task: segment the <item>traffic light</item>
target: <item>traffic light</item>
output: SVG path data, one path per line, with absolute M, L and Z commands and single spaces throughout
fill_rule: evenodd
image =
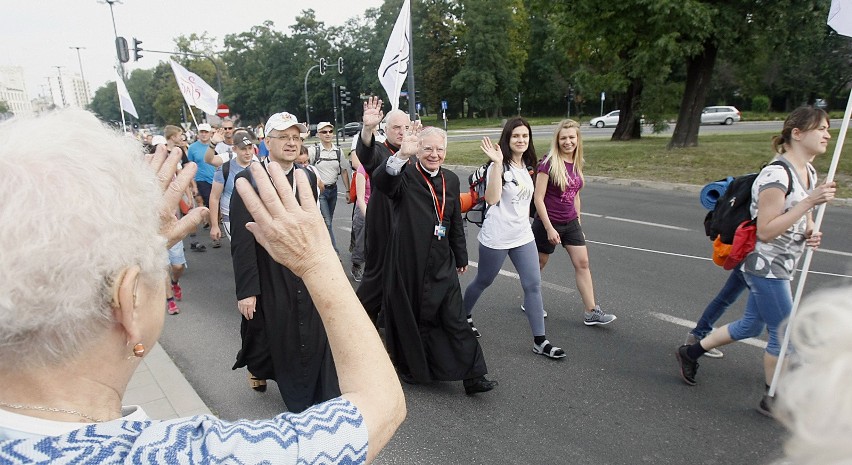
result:
M 351 106 L 351 92 L 347 91 L 345 86 L 339 86 L 338 91 L 339 99 L 342 106 Z
M 116 49 L 118 58 L 121 63 L 127 63 L 129 60 L 129 54 L 128 43 L 124 37 L 117 37 L 115 40 Z
M 343 74 L 343 59 L 344 58 L 340 57 L 338 59 L 338 70 L 339 74 Z
M 134 61 L 137 61 L 144 56 L 139 53 L 143 50 L 140 45 L 143 42 L 134 37 L 133 39 L 133 43 Z
M 319 67 L 319 71 L 320 75 L 324 75 L 326 71 L 327 67 L 327 64 L 325 58 L 320 58 Z

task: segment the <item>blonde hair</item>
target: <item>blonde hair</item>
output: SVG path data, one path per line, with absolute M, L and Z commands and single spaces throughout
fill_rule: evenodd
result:
M 577 146 L 573 155 L 573 168 L 574 174 L 579 175 L 583 180 L 583 166 L 584 162 L 582 137 L 580 129 L 580 124 L 576 121 L 569 119 L 564 119 L 557 126 L 550 144 L 549 152 L 546 155 L 543 160 L 549 163 L 549 181 L 564 191 L 568 183 L 568 174 L 560 155 L 561 151 L 559 141 L 560 132 L 564 129 L 575 128 L 577 135 Z
M 160 189 L 153 172 L 144 162 L 141 143 L 101 124 L 93 114 L 80 110 L 63 110 L 35 118 L 16 118 L 0 125 L 0 171 L 10 182 L 0 182 L 0 200 L 3 210 L 0 230 L 0 367 L 20 369 L 57 365 L 78 355 L 104 330 L 114 324 L 111 307 L 113 282 L 126 267 L 140 265 L 144 282 L 154 285 L 165 281 L 166 257 L 165 241 L 159 233 L 159 217 L 156 206 L 161 202 Z M 47 126 L 52 134 L 38 142 L 38 157 L 21 148 L 32 145 L 32 134 L 40 134 Z
M 172 137 L 178 134 L 184 133 L 183 132 L 183 131 L 180 127 L 172 125 L 166 125 L 164 128 L 164 136 L 167 141 Z
M 791 363 L 790 370 L 781 377 L 777 396 L 776 411 L 778 417 L 792 433 L 785 445 L 786 456 L 796 465 L 815 465 L 848 464 L 852 449 L 849 439 L 852 435 L 852 393 L 849 389 L 852 378 L 852 287 L 846 287 L 819 291 L 806 298 L 799 310 L 792 327 L 791 342 L 798 360 Z

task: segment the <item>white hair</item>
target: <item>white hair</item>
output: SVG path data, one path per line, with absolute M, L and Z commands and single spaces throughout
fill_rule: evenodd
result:
M 810 296 L 798 311 L 793 327 L 791 339 L 798 359 L 781 379 L 777 397 L 777 412 L 779 419 L 791 430 L 791 436 L 785 445 L 785 450 L 789 459 L 797 465 L 811 464 L 815 465 L 848 464 L 852 451 L 852 393 L 852 286 L 821 291 Z
M 442 148 L 446 149 L 447 145 L 447 133 L 443 129 L 433 126 L 428 126 L 423 129 L 419 135 L 419 139 L 421 146 L 424 138 L 431 136 L 436 135 L 442 138 L 443 142 L 443 146 Z
M 390 124 L 392 119 L 403 118 L 405 119 L 406 123 L 410 123 L 410 119 L 407 113 L 399 109 L 393 109 L 385 115 L 384 120 L 386 124 Z
M 101 331 L 113 323 L 111 308 L 112 286 L 121 269 L 139 264 L 146 282 L 164 281 L 166 260 L 165 240 L 159 235 L 159 219 L 156 207 L 161 196 L 154 174 L 144 161 L 140 142 L 105 126 L 90 113 L 80 110 L 63 110 L 35 118 L 16 118 L 0 125 L 0 172 L 5 180 L 0 183 L 0 204 L 3 212 L 0 224 L 0 368 L 56 365 L 75 356 Z

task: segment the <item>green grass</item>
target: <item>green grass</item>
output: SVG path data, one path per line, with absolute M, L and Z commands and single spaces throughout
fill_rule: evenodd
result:
M 660 136 L 644 136 L 640 141 L 614 142 L 607 140 L 584 140 L 585 167 L 584 171 L 586 175 L 702 185 L 732 175 L 738 175 L 756 171 L 772 158 L 770 142 L 774 133 L 754 133 L 748 134 L 699 136 L 699 147 L 671 150 L 665 148 L 671 138 Z M 483 164 L 487 159 L 479 148 L 479 141 L 449 142 L 447 164 L 474 166 Z M 852 198 L 852 141 L 846 140 L 835 178 L 838 185 L 838 198 Z M 832 130 L 832 140 L 826 153 L 817 158 L 814 164 L 822 180 L 826 176 L 834 150 L 838 130 Z M 540 159 L 544 154 L 546 141 L 542 140 L 537 145 Z

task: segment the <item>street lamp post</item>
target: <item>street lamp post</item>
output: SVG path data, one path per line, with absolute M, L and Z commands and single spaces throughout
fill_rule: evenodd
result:
M 61 67 L 63 66 L 53 66 L 57 69 L 58 73 L 58 83 L 62 102 L 62 106 L 63 108 L 67 107 L 67 102 L 64 90 L 64 86 L 62 80 Z
M 308 77 L 311 72 L 312 71 L 321 65 L 313 65 L 306 73 L 304 83 L 305 101 L 306 109 L 305 107 L 306 115 L 306 124 L 308 127 L 310 133 L 310 120 L 309 107 L 308 86 L 307 88 Z
M 105 3 L 109 5 L 115 37 L 116 41 L 118 39 L 117 28 L 116 28 L 114 15 L 113 6 L 116 3 L 122 4 L 122 0 L 103 0 L 98 3 Z M 117 63 L 118 69 L 122 78 L 124 79 L 125 75 L 123 64 L 117 57 Z
M 85 49 L 87 47 L 71 46 L 70 49 L 76 49 L 77 53 L 80 70 L 81 78 L 83 82 L 83 89 L 85 100 L 86 105 L 90 104 L 90 100 L 88 86 L 84 75 L 80 52 L 81 49 Z

